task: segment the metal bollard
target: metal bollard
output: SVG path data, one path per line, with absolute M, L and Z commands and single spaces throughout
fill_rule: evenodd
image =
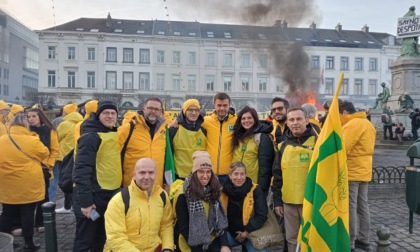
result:
M 42 205 L 45 231 L 45 251 L 48 252 L 56 252 L 58 251 L 57 242 L 57 234 L 56 225 L 55 212 L 56 204 L 53 202 L 47 202 Z
M 377 230 L 377 234 L 378 238 L 376 241 L 377 247 L 376 252 L 388 252 L 389 250 L 388 246 L 389 247 L 391 243 L 389 240 L 390 236 L 390 232 L 388 228 L 382 225 Z

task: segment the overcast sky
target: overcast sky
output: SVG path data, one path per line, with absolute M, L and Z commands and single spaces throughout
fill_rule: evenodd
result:
M 171 20 L 192 21 L 211 23 L 242 23 L 242 21 L 232 18 L 238 8 L 234 7 L 233 2 L 237 1 L 238 6 L 242 6 L 247 3 L 254 3 L 258 0 L 137 0 L 123 0 L 119 1 L 113 0 L 0 0 L 0 8 L 31 29 L 40 30 L 71 21 L 82 17 L 105 18 L 109 11 L 113 18 L 143 20 L 157 19 L 168 20 L 168 13 Z M 365 23 L 370 27 L 370 31 L 379 32 L 386 32 L 395 35 L 398 16 L 402 17 L 415 2 L 406 0 L 384 0 L 380 1 L 374 0 L 300 0 L 306 3 L 311 3 L 310 12 L 303 18 L 297 21 L 293 26 L 308 27 L 313 20 L 319 28 L 325 28 L 332 29 L 340 22 L 345 30 L 360 30 Z M 295 3 L 299 0 L 259 0 L 263 3 L 271 2 L 280 3 L 288 2 Z M 286 19 L 282 13 L 278 18 L 270 18 L 266 23 L 274 24 L 274 19 Z M 216 11 L 222 9 L 224 13 L 215 14 L 211 11 Z M 302 7 L 300 2 L 295 11 L 300 11 Z M 416 13 L 420 14 L 419 8 Z M 284 4 L 277 7 L 282 8 Z

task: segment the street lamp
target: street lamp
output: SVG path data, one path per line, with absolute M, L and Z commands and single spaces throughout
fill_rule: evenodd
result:
M 15 99 L 16 104 L 19 104 L 19 100 L 20 100 L 19 96 L 16 96 Z

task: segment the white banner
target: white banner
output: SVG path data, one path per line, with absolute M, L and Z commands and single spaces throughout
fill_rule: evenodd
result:
M 400 18 L 398 19 L 397 32 L 397 38 L 411 37 L 418 36 L 420 35 L 420 15 L 416 16 L 415 16 Z

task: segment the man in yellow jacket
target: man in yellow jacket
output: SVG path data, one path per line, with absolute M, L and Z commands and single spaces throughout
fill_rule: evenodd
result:
M 149 158 L 142 158 L 136 162 L 131 182 L 127 189 L 122 190 L 128 190 L 128 196 L 123 196 L 123 192 L 116 194 L 111 200 L 105 213 L 105 224 L 107 241 L 105 246 L 104 251 L 131 251 L 154 252 L 160 244 L 163 252 L 174 250 L 173 231 L 173 216 L 171 204 L 168 195 L 160 186 L 155 183 L 158 174 L 156 162 Z
M 160 99 L 156 97 L 150 97 L 145 102 L 143 106 L 142 112 L 135 113 L 130 123 L 126 123 L 119 127 L 118 130 L 119 139 L 122 150 L 127 141 L 127 145 L 125 150 L 121 155 L 123 159 L 123 187 L 128 187 L 131 183 L 134 166 L 138 159 L 147 157 L 152 158 L 157 163 L 158 176 L 155 183 L 163 187 L 164 183 L 164 168 L 166 148 L 166 127 L 169 121 L 168 121 L 162 117 L 162 103 Z M 134 124 L 134 128 L 130 137 L 130 134 L 132 124 Z
M 213 171 L 218 177 L 221 184 L 228 179 L 229 167 L 232 162 L 233 154 L 231 145 L 233 134 L 233 128 L 237 117 L 230 107 L 231 103 L 231 99 L 229 95 L 225 93 L 217 93 L 214 98 L 214 105 L 215 111 L 211 115 L 204 117 L 204 122 L 201 126 L 207 130 L 207 152 L 209 152 L 213 166 Z
M 7 115 L 9 114 L 10 110 L 10 108 L 7 103 L 2 100 L 0 100 L 0 136 L 6 134 L 7 134 L 7 130 L 6 125 Z
M 286 122 L 287 118 L 287 111 L 289 107 L 289 103 L 286 99 L 278 97 L 276 97 L 272 99 L 271 106 L 271 111 L 273 126 L 272 136 L 273 136 L 276 142 L 276 144 L 278 144 L 286 139 L 287 126 Z
M 350 239 L 352 252 L 357 248 L 365 250 L 370 250 L 369 244 L 370 216 L 368 201 L 368 185 L 372 177 L 372 164 L 376 135 L 376 131 L 372 123 L 368 121 L 365 112 L 357 112 L 353 104 L 347 101 L 339 101 L 340 116 L 342 127 L 342 136 L 347 156 L 348 178 L 349 183 Z M 357 218 L 361 225 L 357 228 Z

